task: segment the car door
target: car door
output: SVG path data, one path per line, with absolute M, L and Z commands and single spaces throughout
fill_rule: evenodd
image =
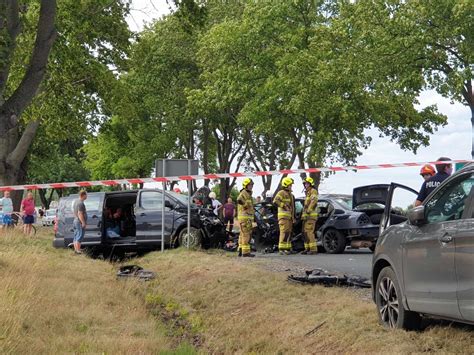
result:
M 403 213 L 393 213 L 400 209 L 401 201 L 415 201 L 418 194 L 417 191 L 407 186 L 395 183 L 391 183 L 388 188 L 388 192 L 385 198 L 383 216 L 382 214 L 380 225 L 379 236 L 386 229 L 392 225 L 399 224 L 407 219 L 406 214 L 407 210 L 412 206 L 407 206 L 405 212 L 404 210 L 400 211 Z
M 457 290 L 458 284 L 456 276 L 455 255 L 455 242 L 460 221 L 463 217 L 468 196 L 464 191 L 462 183 L 471 179 L 471 174 L 463 174 L 443 185 L 439 188 L 424 202 L 425 214 L 425 223 L 418 226 L 414 226 L 411 232 L 404 235 L 402 246 L 403 269 L 405 292 L 409 308 L 414 311 L 453 318 L 460 318 L 457 296 Z
M 87 218 L 87 223 L 84 238 L 82 244 L 87 245 L 96 245 L 101 243 L 102 237 L 102 215 L 103 205 L 105 194 L 103 193 L 89 193 L 86 200 L 84 202 L 86 208 Z
M 463 187 L 467 192 L 470 188 L 470 195 L 466 207 L 466 217 L 459 222 L 458 230 L 455 239 L 455 264 L 457 280 L 457 296 L 460 313 L 464 320 L 474 322 L 474 190 L 472 186 L 472 181 L 467 180 Z
M 136 226 L 136 243 L 145 246 L 161 243 L 162 223 L 162 192 L 155 190 L 141 190 L 137 195 L 137 200 L 135 212 Z M 169 207 L 165 207 L 165 242 L 168 242 L 173 228 L 173 210 Z

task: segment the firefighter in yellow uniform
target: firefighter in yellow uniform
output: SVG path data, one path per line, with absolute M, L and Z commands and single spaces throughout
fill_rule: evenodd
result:
M 278 208 L 278 222 L 280 231 L 279 246 L 278 244 L 279 253 L 287 255 L 291 253 L 291 237 L 294 219 L 294 197 L 291 191 L 294 182 L 292 178 L 286 177 L 281 181 L 282 188 L 276 195 L 273 202 Z
M 251 254 L 251 250 L 250 243 L 253 227 L 254 217 L 254 209 L 252 197 L 252 191 L 254 183 L 251 178 L 245 178 L 242 184 L 242 189 L 237 199 L 237 205 L 238 219 L 240 227 L 239 244 L 239 256 L 241 252 L 242 257 L 253 257 L 256 255 Z
M 303 180 L 303 184 L 305 189 L 306 195 L 302 216 L 303 224 L 303 231 L 305 239 L 305 250 L 300 254 L 307 254 L 312 255 L 317 253 L 317 246 L 315 238 L 315 228 L 318 215 L 317 211 L 318 193 L 314 186 L 314 180 L 310 177 L 308 177 Z

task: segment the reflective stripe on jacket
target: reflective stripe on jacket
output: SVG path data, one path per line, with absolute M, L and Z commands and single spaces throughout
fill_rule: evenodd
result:
M 237 199 L 237 204 L 238 220 L 241 221 L 254 220 L 254 212 L 253 201 L 251 196 L 251 192 L 247 191 L 246 189 L 242 189 Z
M 311 187 L 307 190 L 302 217 L 302 219 L 317 219 L 318 215 L 317 210 L 318 195 L 317 190 Z
M 278 206 L 278 219 L 294 219 L 294 198 L 292 194 L 287 190 L 283 189 L 278 192 L 275 197 L 273 203 Z

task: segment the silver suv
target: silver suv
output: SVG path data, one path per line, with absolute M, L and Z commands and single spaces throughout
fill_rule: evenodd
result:
M 418 329 L 423 315 L 474 324 L 474 165 L 470 164 L 446 180 L 426 198 L 423 204 L 408 211 L 405 221 L 392 221 L 390 212 L 394 194 L 397 189 L 415 191 L 402 185 L 392 184 L 387 191 L 387 204 L 381 223 L 381 234 L 378 240 L 372 263 L 373 299 L 377 306 L 380 323 L 391 328 Z

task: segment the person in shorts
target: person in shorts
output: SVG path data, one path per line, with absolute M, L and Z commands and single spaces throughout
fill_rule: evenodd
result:
M 32 192 L 28 192 L 26 198 L 21 201 L 21 209 L 24 226 L 23 227 L 23 231 L 25 235 L 31 235 L 32 225 L 35 221 L 35 203 L 34 199 L 33 194 Z
M 12 217 L 13 209 L 13 205 L 12 201 L 10 197 L 10 191 L 6 191 L 4 192 L 4 196 L 0 201 L 0 205 L 2 208 L 3 215 L 2 222 L 4 228 L 11 226 L 13 224 Z
M 81 243 L 83 239 L 85 234 L 85 230 L 87 222 L 87 213 L 86 208 L 84 202 L 87 198 L 87 192 L 83 190 L 79 192 L 79 198 L 73 202 L 73 210 L 74 218 L 73 223 L 74 237 L 73 242 L 74 250 L 76 254 L 82 254 L 81 249 Z
M 224 217 L 223 221 L 226 228 L 226 230 L 229 223 L 228 231 L 229 229 L 230 233 L 233 229 L 235 212 L 235 206 L 231 197 L 229 197 L 226 204 L 223 205 L 223 213 Z

